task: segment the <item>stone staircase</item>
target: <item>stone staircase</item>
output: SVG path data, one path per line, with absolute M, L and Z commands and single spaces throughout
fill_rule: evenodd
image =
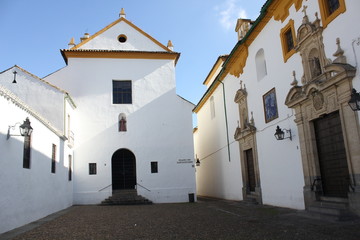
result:
M 259 204 L 256 197 L 255 196 L 247 195 L 246 198 L 243 199 L 242 202 L 243 203 L 247 205 L 257 205 Z
M 103 201 L 102 201 L 100 205 L 106 206 L 111 205 L 140 205 L 151 204 L 153 203 L 149 200 L 137 194 L 137 190 L 133 189 L 128 189 L 130 190 L 119 190 L 113 191 L 113 192 L 112 196 L 111 196 Z
M 307 210 L 311 217 L 319 219 L 324 219 L 332 221 L 345 221 L 358 220 L 359 218 L 358 216 L 350 211 L 349 208 L 347 200 L 340 199 L 334 198 L 327 198 L 323 197 L 321 200 L 316 202 L 310 206 L 309 206 Z

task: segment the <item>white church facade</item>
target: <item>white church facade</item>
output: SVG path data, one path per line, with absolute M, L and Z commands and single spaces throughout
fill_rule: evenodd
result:
M 166 47 L 126 19 L 123 9 L 118 19 L 93 35 L 85 34 L 80 43 L 75 44 L 73 38 L 69 44 L 69 49 L 60 50 L 66 63 L 65 67 L 41 79 L 16 66 L 0 73 L 0 87 L 5 92 L 1 100 L 1 109 L 10 109 L 7 118 L 1 118 L 1 163 L 11 162 L 11 168 L 1 168 L 1 191 L 12 195 L 2 194 L 0 198 L 1 207 L 6 206 L 11 197 L 26 187 L 24 198 L 34 198 L 40 194 L 43 198 L 42 203 L 49 206 L 49 211 L 39 211 L 38 205 L 31 205 L 26 208 L 19 208 L 19 203 L 13 203 L 0 216 L 0 222 L 8 221 L 9 217 L 15 219 L 13 224 L 5 225 L 1 224 L 0 232 L 4 232 L 74 204 L 99 204 L 115 191 L 126 189 L 136 189 L 137 193 L 155 203 L 182 202 L 196 201 L 196 190 L 192 126 L 192 111 L 194 105 L 176 94 L 175 68 L 180 54 L 173 51 L 171 41 Z M 28 117 L 33 129 L 31 137 L 12 136 L 6 141 L 8 127 Z M 31 139 L 30 151 L 31 165 L 26 169 L 20 164 L 23 159 L 23 152 L 19 150 L 27 138 Z M 55 198 L 59 193 L 62 197 L 55 201 L 45 199 L 48 194 Z M 27 178 L 40 179 L 43 183 L 36 185 Z M 16 182 L 8 176 L 15 173 L 19 175 Z M 52 173 L 53 158 L 56 162 L 56 172 Z M 31 211 L 40 213 L 34 216 L 28 216 Z M 13 188 L 8 188 L 8 183 L 16 184 Z M 10 144 L 19 145 L 15 150 Z M 15 76 L 17 83 L 12 83 Z M 27 172 L 21 175 L 19 171 Z
M 353 23 L 360 21 L 358 13 L 360 2 L 348 0 L 320 0 L 316 1 L 294 0 L 268 0 L 262 8 L 259 17 L 254 21 L 247 19 L 239 19 L 236 28 L 239 41 L 228 55 L 219 57 L 204 82 L 208 89 L 193 111 L 197 114 L 198 126 L 194 131 L 195 153 L 199 162 L 196 173 L 198 195 L 237 200 L 242 200 L 284 207 L 322 212 L 334 212 L 341 215 L 343 209 L 352 213 L 360 214 L 360 152 L 359 115 L 349 105 L 360 85 L 359 76 L 360 37 L 359 32 Z

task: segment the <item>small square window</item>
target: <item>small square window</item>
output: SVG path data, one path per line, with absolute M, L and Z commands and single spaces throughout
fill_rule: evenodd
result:
M 96 175 L 97 174 L 97 170 L 96 163 L 89 163 L 89 175 Z
M 158 173 L 158 162 L 151 162 L 151 173 Z

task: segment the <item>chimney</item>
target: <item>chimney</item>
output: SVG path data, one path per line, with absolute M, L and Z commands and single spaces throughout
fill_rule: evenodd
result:
M 89 33 L 85 33 L 83 37 L 80 38 L 81 42 L 82 42 L 90 37 Z
M 167 49 L 168 47 L 172 52 L 174 48 L 174 47 L 171 41 L 172 40 L 169 40 L 167 45 Z
M 73 36 L 68 44 L 68 49 L 70 49 L 74 47 L 76 45 L 74 41 L 74 40 Z
M 126 18 L 126 14 L 125 13 L 124 8 L 122 8 L 119 15 L 120 18 Z
M 245 36 L 251 27 L 253 23 L 254 22 L 249 19 L 243 19 L 239 18 L 237 21 L 236 27 L 235 28 L 235 32 L 239 33 L 238 34 L 238 41 L 242 40 Z

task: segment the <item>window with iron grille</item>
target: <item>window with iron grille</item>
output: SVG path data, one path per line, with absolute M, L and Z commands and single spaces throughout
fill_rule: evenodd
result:
M 335 12 L 340 6 L 339 0 L 327 0 L 327 4 L 328 10 L 329 15 Z
M 113 80 L 112 84 L 113 88 L 113 104 L 131 104 L 132 102 L 132 82 L 127 80 L 128 81 L 117 81 Z
M 31 153 L 31 136 L 25 136 L 24 140 L 24 144 L 23 159 L 23 168 L 25 168 L 30 169 Z
M 290 19 L 287 25 L 281 29 L 280 36 L 282 46 L 284 62 L 286 62 L 295 52 L 296 38 L 294 26 L 294 20 L 292 19 Z
M 151 162 L 151 173 L 158 173 L 158 162 Z
M 72 157 L 70 154 L 68 157 L 68 166 L 69 164 L 68 169 L 68 181 L 72 181 Z
M 96 163 L 89 163 L 89 175 L 96 175 L 97 174 L 97 170 Z
M 54 144 L 52 144 L 52 154 L 51 169 L 51 173 L 55 173 L 56 171 L 56 145 Z
M 320 9 L 322 24 L 324 28 L 326 28 L 328 24 L 338 17 L 336 16 L 338 16 L 346 11 L 345 0 L 318 0 Z
M 292 50 L 294 48 L 294 44 L 292 31 L 291 28 L 285 32 L 286 45 L 287 49 L 288 52 Z

